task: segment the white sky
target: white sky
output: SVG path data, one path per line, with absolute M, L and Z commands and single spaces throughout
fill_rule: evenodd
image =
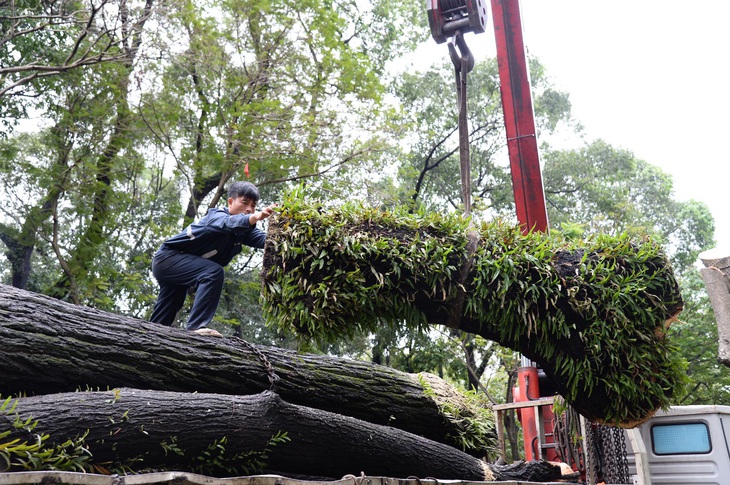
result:
M 730 47 L 730 2 L 721 0 L 690 2 L 651 0 L 520 0 L 526 47 L 530 55 L 539 58 L 556 87 L 570 94 L 574 118 L 584 125 L 589 140 L 600 138 L 617 147 L 626 149 L 672 176 L 676 198 L 680 200 L 694 199 L 706 203 L 715 219 L 717 245 L 730 249 L 730 216 L 726 210 L 730 196 L 729 178 L 730 152 L 727 145 L 730 129 L 730 74 L 727 67 Z M 478 61 L 495 53 L 490 11 L 488 31 L 479 35 L 468 34 L 466 40 Z

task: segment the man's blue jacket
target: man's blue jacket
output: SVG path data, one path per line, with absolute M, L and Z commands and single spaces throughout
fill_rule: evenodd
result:
M 236 255 L 240 253 L 244 244 L 256 248 L 263 248 L 265 244 L 266 234 L 255 226 L 249 225 L 249 215 L 243 214 L 231 215 L 227 208 L 211 208 L 206 215 L 198 221 L 191 224 L 182 232 L 166 240 L 159 250 L 169 250 L 196 255 L 213 261 L 225 267 Z

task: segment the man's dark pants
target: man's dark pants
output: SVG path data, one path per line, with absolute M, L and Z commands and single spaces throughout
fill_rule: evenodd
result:
M 151 317 L 150 321 L 169 326 L 173 323 L 178 311 L 182 308 L 189 288 L 193 287 L 197 289 L 187 325 L 187 330 L 194 330 L 207 326 L 213 319 L 219 302 L 224 280 L 224 270 L 221 265 L 202 257 L 162 248 L 156 253 L 152 265 L 152 271 L 160 286 L 160 292 Z

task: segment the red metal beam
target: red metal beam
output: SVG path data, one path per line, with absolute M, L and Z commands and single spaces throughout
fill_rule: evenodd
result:
M 524 234 L 531 230 L 548 232 L 548 221 L 540 166 L 533 108 L 525 50 L 519 4 L 519 0 L 491 0 L 504 115 L 514 194 L 518 221 L 522 226 Z

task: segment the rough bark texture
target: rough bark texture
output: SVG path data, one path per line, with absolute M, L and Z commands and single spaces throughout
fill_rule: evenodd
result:
M 730 252 L 719 252 L 715 249 L 700 254 L 700 258 L 706 267 L 701 269 L 701 275 L 706 287 L 713 309 L 718 329 L 719 344 L 718 349 L 718 361 L 726 366 L 730 366 Z
M 276 432 L 286 432 L 291 441 L 270 447 L 266 468 L 262 472 L 338 478 L 346 474 L 367 474 L 403 477 L 411 475 L 485 480 L 485 466 L 482 461 L 448 446 L 390 427 L 377 425 L 337 414 L 288 403 L 272 392 L 248 396 L 134 390 L 125 388 L 114 391 L 67 393 L 19 399 L 17 410 L 22 420 L 33 417 L 39 423 L 32 433 L 47 433 L 58 444 L 90 430 L 85 440 L 95 462 L 120 465 L 140 457 L 144 467 L 154 469 L 162 467 L 187 469 L 214 441 L 226 437 L 225 451 L 230 456 L 249 451 L 262 452 Z M 184 455 L 167 452 L 160 445 L 164 442 L 175 445 Z M 5 416 L 0 432 L 13 428 Z M 32 443 L 33 435 L 23 437 Z
M 459 391 L 433 375 L 427 379 L 441 382 L 425 393 L 418 376 L 365 362 L 304 354 L 270 347 L 254 346 L 236 338 L 203 337 L 188 332 L 67 303 L 0 284 L 0 395 L 45 394 L 78 390 L 104 390 L 117 387 L 243 395 L 259 393 L 271 387 L 263 356 L 269 362 L 278 379 L 275 390 L 287 401 L 402 429 L 436 441 L 455 445 L 453 437 L 458 432 L 442 415 L 435 399 L 448 400 L 458 406 L 460 402 L 449 399 Z M 469 450 L 475 454 L 484 450 Z
M 32 433 L 46 433 L 57 444 L 90 431 L 85 440 L 96 462 L 116 466 L 141 458 L 146 468 L 175 467 L 185 470 L 216 440 L 226 437 L 225 450 L 227 457 L 249 451 L 262 452 L 276 432 L 286 432 L 290 441 L 269 447 L 263 473 L 336 479 L 348 474 L 399 477 L 431 477 L 443 479 L 482 480 L 525 479 L 547 481 L 561 477 L 561 467 L 545 462 L 490 467 L 482 461 L 455 449 L 391 427 L 376 425 L 353 418 L 288 403 L 270 391 L 250 396 L 239 396 L 117 389 L 113 391 L 68 393 L 20 398 L 16 409 L 21 419 L 33 418 L 38 424 Z M 21 440 L 35 440 L 33 434 L 15 429 L 7 415 L 0 418 L 0 433 L 9 430 Z M 165 453 L 162 442 L 175 444 L 182 453 Z

